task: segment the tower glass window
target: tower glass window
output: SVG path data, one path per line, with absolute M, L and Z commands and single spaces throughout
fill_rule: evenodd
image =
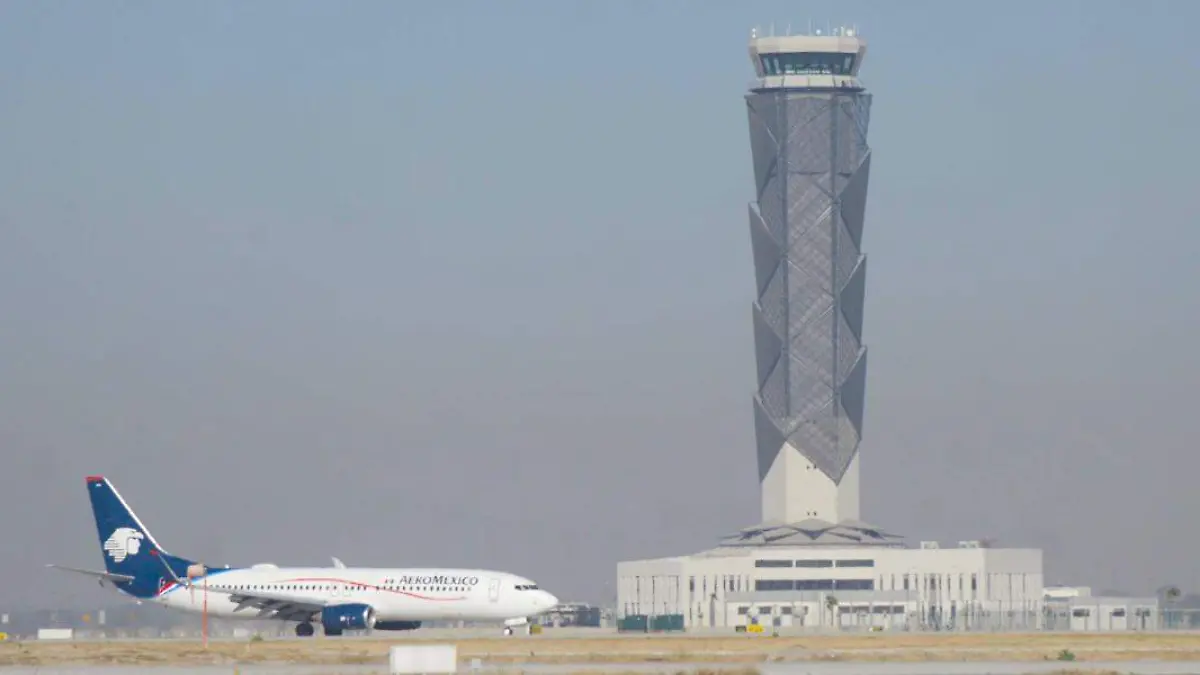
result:
M 805 52 L 803 53 L 775 53 L 759 56 L 763 72 L 767 75 L 793 75 L 812 74 L 849 75 L 853 74 L 855 54 L 819 52 Z

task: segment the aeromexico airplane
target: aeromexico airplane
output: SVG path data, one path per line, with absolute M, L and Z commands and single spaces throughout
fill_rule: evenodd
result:
M 110 586 L 140 601 L 154 602 L 173 608 L 226 618 L 273 619 L 297 622 L 296 635 L 312 636 L 318 623 L 326 636 L 340 635 L 345 630 L 414 630 L 427 620 L 503 621 L 505 635 L 557 605 L 557 598 L 526 578 L 504 572 L 476 569 L 404 568 L 348 568 L 334 557 L 335 567 L 279 567 L 269 563 L 240 568 L 207 568 L 163 549 L 108 480 L 94 475 L 86 480 L 107 571 L 95 571 L 55 565 L 48 566 L 97 578 L 102 586 Z

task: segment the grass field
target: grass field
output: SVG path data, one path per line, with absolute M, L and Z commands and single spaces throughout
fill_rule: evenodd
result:
M 1062 634 L 877 634 L 770 637 L 759 635 L 716 635 L 667 637 L 557 637 L 550 635 L 491 638 L 403 639 L 404 645 L 423 642 L 456 643 L 460 660 L 481 659 L 488 664 L 527 663 L 589 664 L 646 662 L 748 665 L 770 661 L 832 660 L 839 661 L 1028 661 L 1058 660 L 1068 654 L 1080 665 L 1064 663 L 1064 668 L 1084 668 L 1087 661 L 1177 660 L 1200 661 L 1200 633 L 1174 633 Z M 205 649 L 198 642 L 156 641 L 0 642 L 0 666 L 113 665 L 277 663 L 340 664 L 386 663 L 389 646 L 402 641 L 381 637 L 345 639 L 320 637 L 306 640 L 214 641 Z

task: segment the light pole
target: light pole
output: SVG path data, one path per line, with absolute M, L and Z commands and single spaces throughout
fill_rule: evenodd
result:
M 190 587 L 192 584 L 192 580 L 199 576 L 202 580 L 202 639 L 203 647 L 207 650 L 208 642 L 207 619 L 207 575 L 205 566 L 201 564 L 193 564 L 188 567 L 186 572 Z

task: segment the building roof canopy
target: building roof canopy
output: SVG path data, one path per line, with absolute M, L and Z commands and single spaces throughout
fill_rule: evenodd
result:
M 897 547 L 905 545 L 902 536 L 889 533 L 875 526 L 856 520 L 847 520 L 835 523 L 818 519 L 807 519 L 792 523 L 764 523 L 743 529 L 722 539 L 719 546 L 726 547 L 799 546 L 884 546 Z

